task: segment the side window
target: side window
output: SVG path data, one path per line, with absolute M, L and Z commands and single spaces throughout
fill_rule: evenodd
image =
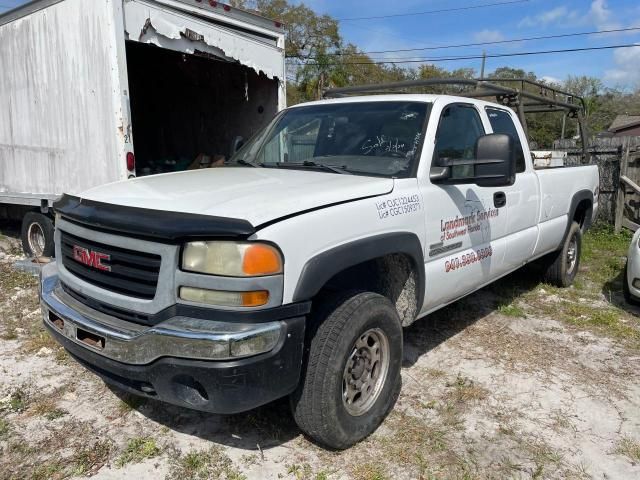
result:
M 468 160 L 473 159 L 476 141 L 481 136 L 485 134 L 481 119 L 476 109 L 470 105 L 458 104 L 453 104 L 446 107 L 442 112 L 437 130 L 434 157 L 435 162 L 460 159 Z M 473 165 L 468 165 L 453 166 L 451 170 L 452 178 L 465 178 L 473 175 Z
M 520 173 L 525 171 L 525 158 L 519 135 L 518 134 L 514 123 L 509 113 L 503 110 L 492 108 L 485 108 L 494 133 L 508 134 L 513 138 L 516 150 L 516 173 Z
M 299 163 L 314 157 L 314 151 L 320 127 L 321 120 L 317 118 L 310 121 L 307 119 L 292 122 L 280 130 L 264 147 L 258 160 L 260 162 L 290 162 Z

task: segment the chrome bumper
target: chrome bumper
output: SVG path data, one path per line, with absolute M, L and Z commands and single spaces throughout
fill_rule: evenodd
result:
M 122 320 L 87 307 L 64 292 L 60 285 L 56 262 L 43 266 L 40 282 L 40 297 L 44 323 L 52 331 L 62 335 L 73 342 L 87 349 L 114 360 L 128 364 L 141 365 L 148 364 L 162 357 L 172 357 L 203 360 L 227 360 L 247 357 L 270 351 L 279 343 L 284 327 L 283 322 L 251 323 L 222 322 L 178 316 L 151 327 Z

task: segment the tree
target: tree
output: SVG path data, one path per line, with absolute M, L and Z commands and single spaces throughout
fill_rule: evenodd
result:
M 342 40 L 339 32 L 338 21 L 328 15 L 318 15 L 303 3 L 296 5 L 289 4 L 286 0 L 255 0 L 251 2 L 245 2 L 245 6 L 252 3 L 255 10 L 265 17 L 276 19 L 283 22 L 286 33 L 285 57 L 300 60 L 312 60 L 316 55 L 326 53 L 338 48 Z

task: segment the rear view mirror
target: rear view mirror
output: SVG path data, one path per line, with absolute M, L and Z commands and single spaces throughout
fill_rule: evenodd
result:
M 231 147 L 230 157 L 232 156 L 244 145 L 245 141 L 243 137 L 241 136 L 237 136 L 233 139 Z
M 430 178 L 433 183 L 446 184 L 475 184 L 479 186 L 508 186 L 514 184 L 516 164 L 514 142 L 510 135 L 502 134 L 488 134 L 478 138 L 475 145 L 475 154 L 473 159 L 440 159 L 440 165 L 433 166 L 430 173 Z

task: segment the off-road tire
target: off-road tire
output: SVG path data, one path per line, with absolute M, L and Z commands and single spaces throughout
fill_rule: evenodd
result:
M 323 446 L 335 449 L 345 449 L 365 438 L 378 427 L 395 404 L 400 390 L 401 380 L 400 372 L 402 360 L 402 327 L 396 309 L 386 297 L 370 292 L 350 292 L 319 299 L 319 310 L 312 316 L 307 336 L 306 367 L 297 390 L 290 397 L 292 412 L 296 422 L 303 432 Z M 383 332 L 388 341 L 389 361 L 386 377 L 375 400 L 365 412 L 357 416 L 351 415 L 343 402 L 343 379 L 347 362 L 351 357 L 356 341 L 372 329 Z
M 21 229 L 21 239 L 24 252 L 31 257 L 53 257 L 55 248 L 54 241 L 54 224 L 51 218 L 43 214 L 36 212 L 27 212 L 23 218 Z M 38 235 L 41 234 L 43 242 L 39 247 L 35 247 L 33 235 L 34 229 L 38 231 Z
M 571 286 L 579 269 L 581 252 L 582 232 L 580 226 L 577 222 L 572 222 L 561 249 L 548 255 L 545 259 L 544 264 L 546 268 L 544 275 L 544 281 L 557 287 L 565 288 Z M 568 257 L 573 246 L 575 261 L 572 267 Z
M 628 265 L 628 261 L 627 261 L 624 268 L 623 273 L 623 277 L 622 281 L 623 285 L 623 293 L 625 301 L 629 304 L 636 306 L 640 306 L 640 299 L 632 295 L 630 291 L 627 277 Z

